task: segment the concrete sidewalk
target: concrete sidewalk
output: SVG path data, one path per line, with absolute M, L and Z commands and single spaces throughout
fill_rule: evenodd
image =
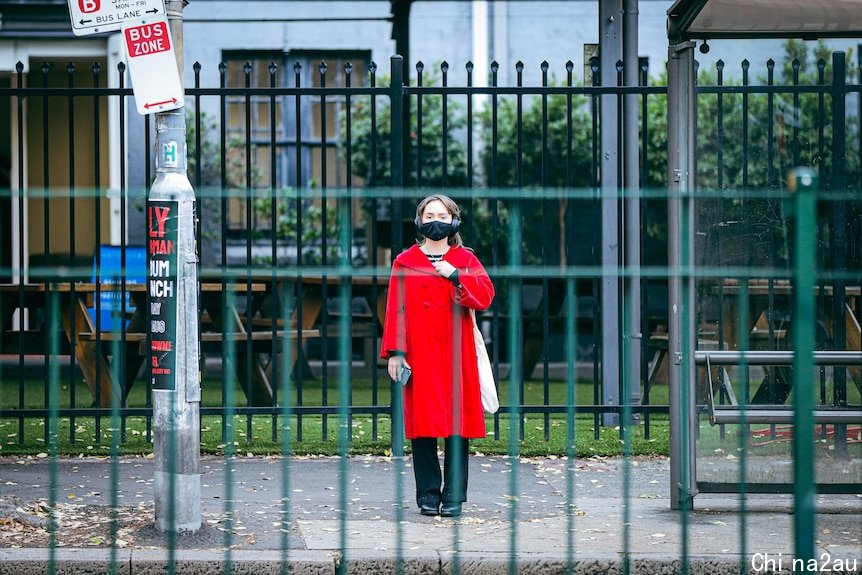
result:
M 470 460 L 470 498 L 460 519 L 421 517 L 413 501 L 413 479 L 409 459 L 401 463 L 400 490 L 395 459 L 381 457 L 321 458 L 235 458 L 228 472 L 223 458 L 205 457 L 202 462 L 203 528 L 176 538 L 177 573 L 222 573 L 228 552 L 237 573 L 277 573 L 285 554 L 294 572 L 332 574 L 341 560 L 355 572 L 393 572 L 398 549 L 406 560 L 405 573 L 451 573 L 456 563 L 463 572 L 507 572 L 513 552 L 522 572 L 563 573 L 570 556 L 582 573 L 617 573 L 628 549 L 633 573 L 680 573 L 683 536 L 686 532 L 689 573 L 738 573 L 743 562 L 751 573 L 765 573 L 764 559 L 790 573 L 793 553 L 793 501 L 790 495 L 749 495 L 744 517 L 736 495 L 699 495 L 694 511 L 685 516 L 669 508 L 669 462 L 665 459 L 635 458 L 630 461 L 629 498 L 623 498 L 623 459 L 578 459 L 569 475 L 565 459 L 552 458 L 511 460 L 505 457 L 472 456 Z M 92 458 L 59 460 L 56 497 L 64 517 L 56 556 L 63 573 L 103 573 L 111 557 L 108 531 L 112 483 L 110 461 Z M 49 498 L 49 461 L 42 459 L 7 459 L 0 461 L 0 510 L 15 510 L 0 514 L 0 574 L 46 573 L 47 544 L 37 500 Z M 118 536 L 123 545 L 113 556 L 120 573 L 163 573 L 168 539 L 153 528 L 153 462 L 144 458 L 123 458 L 118 466 Z M 818 496 L 817 558 L 850 573 L 862 573 L 862 497 L 855 495 Z M 288 497 L 287 531 L 282 531 L 283 497 Z M 567 491 L 574 490 L 574 508 L 567 514 Z M 628 516 L 628 534 L 623 529 L 625 512 Z M 229 511 L 235 520 L 228 533 Z

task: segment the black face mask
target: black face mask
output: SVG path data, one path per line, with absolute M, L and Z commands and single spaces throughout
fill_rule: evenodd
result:
M 419 231 L 423 236 L 433 241 L 437 241 L 452 236 L 456 231 L 451 223 L 439 221 L 431 221 L 421 224 Z

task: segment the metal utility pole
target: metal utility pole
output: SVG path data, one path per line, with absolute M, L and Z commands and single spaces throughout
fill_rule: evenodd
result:
M 180 532 L 197 531 L 201 525 L 199 327 L 198 300 L 198 258 L 195 239 L 196 205 L 195 194 L 186 173 L 186 132 L 184 108 L 155 113 L 156 141 L 156 177 L 147 199 L 148 286 L 148 316 L 150 328 L 150 360 L 148 364 L 153 389 L 155 474 L 154 485 L 156 527 L 162 531 Z M 183 70 L 182 10 L 189 0 L 167 0 L 165 4 L 181 79 Z
M 624 177 L 625 194 L 624 207 L 625 266 L 627 271 L 624 282 L 625 336 L 628 340 L 625 372 L 628 379 L 630 393 L 628 400 L 630 405 L 640 405 L 641 359 L 642 340 L 641 323 L 641 282 L 638 274 L 641 263 L 640 161 L 639 151 L 638 94 L 631 93 L 624 96 L 623 107 Z M 623 19 L 624 83 L 626 87 L 638 87 L 639 58 L 638 53 L 638 0 L 624 0 L 625 13 Z
M 401 63 L 396 65 L 395 60 L 391 60 L 392 66 L 400 66 L 402 76 L 403 86 L 409 86 L 411 73 L 410 36 L 410 13 L 414 0 L 392 0 L 392 38 L 395 42 L 396 55 L 401 55 Z M 405 199 L 402 195 L 393 200 L 392 220 L 393 244 L 392 259 L 404 248 L 403 239 Z M 400 98 L 402 107 L 401 114 L 402 121 L 399 133 L 402 139 L 400 147 L 409 151 L 412 125 L 410 103 L 409 98 Z M 405 182 L 412 172 L 412 157 L 410 153 L 405 153 L 401 159 L 402 163 L 402 178 Z M 401 84 L 396 89 L 401 90 Z
M 601 188 L 601 264 L 603 270 L 601 284 L 601 373 L 603 405 L 620 405 L 620 290 L 618 273 L 620 260 L 619 215 L 619 167 L 618 110 L 617 95 L 601 94 L 601 151 L 600 166 Z M 622 13 L 622 0 L 601 0 L 599 8 L 599 46 L 601 87 L 617 86 L 616 63 L 622 59 Z M 602 417 L 604 426 L 614 426 L 619 424 L 619 413 L 605 413 Z

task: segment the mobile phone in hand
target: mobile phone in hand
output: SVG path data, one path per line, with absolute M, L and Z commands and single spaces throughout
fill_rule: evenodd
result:
M 407 384 L 412 374 L 412 369 L 408 368 L 410 367 L 403 366 L 400 373 L 399 379 L 398 381 L 403 385 Z

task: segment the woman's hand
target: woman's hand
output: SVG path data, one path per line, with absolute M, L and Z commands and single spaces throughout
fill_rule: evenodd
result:
M 450 263 L 444 260 L 441 260 L 432 264 L 438 274 L 447 279 L 455 272 L 456 268 Z
M 388 362 L 388 374 L 393 381 L 398 381 L 401 371 L 405 367 L 410 368 L 404 357 L 399 355 L 389 357 Z

